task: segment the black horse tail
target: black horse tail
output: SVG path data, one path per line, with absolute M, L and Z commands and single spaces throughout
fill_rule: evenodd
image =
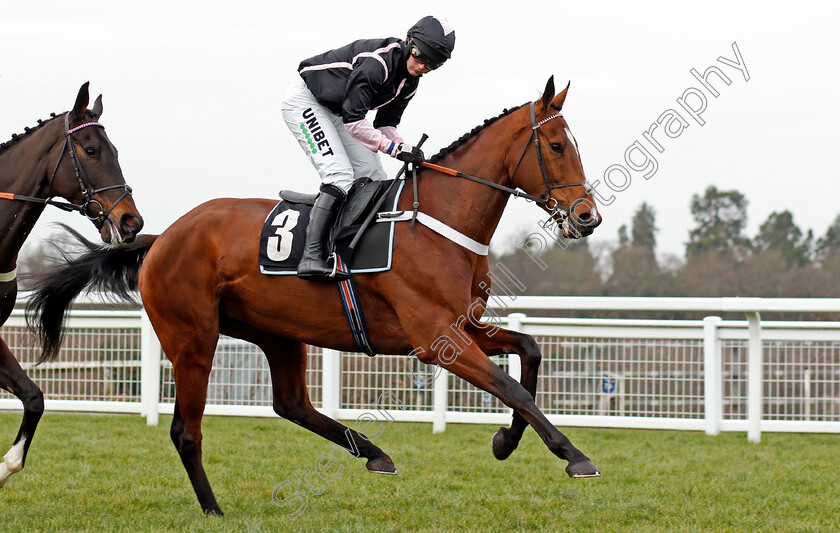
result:
M 154 235 L 139 235 L 133 243 L 116 246 L 92 243 L 70 227 L 63 226 L 75 239 L 78 246 L 76 253 L 59 249 L 60 260 L 45 272 L 34 277 L 35 290 L 31 293 L 26 308 L 27 323 L 42 342 L 42 351 L 38 364 L 56 359 L 64 334 L 64 321 L 72 301 L 83 291 L 99 293 L 111 300 L 136 303 L 139 275 L 143 260 L 158 236 Z

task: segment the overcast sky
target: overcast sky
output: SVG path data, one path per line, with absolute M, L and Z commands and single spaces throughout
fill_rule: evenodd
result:
M 572 82 L 564 113 L 578 142 L 589 181 L 601 180 L 598 190 L 615 200 L 600 209 L 605 220 L 589 240 L 604 247 L 644 200 L 652 205 L 657 215 L 659 252 L 682 255 L 692 221 L 689 210 L 690 197 L 710 186 L 742 191 L 749 200 L 747 235 L 752 236 L 772 211 L 791 210 L 796 224 L 821 236 L 840 211 L 835 155 L 840 147 L 840 99 L 837 95 L 840 9 L 837 2 L 704 2 L 638 1 L 633 2 L 497 1 L 352 2 L 224 1 L 67 2 L 33 0 L 3 3 L 0 25 L 0 135 L 3 141 L 50 114 L 71 108 L 80 85 L 89 79 L 93 98 L 102 92 L 106 127 L 149 233 L 159 233 L 196 204 L 215 197 L 275 197 L 280 188 L 316 192 L 318 177 L 282 121 L 279 103 L 301 60 L 359 38 L 402 36 L 416 20 L 429 13 L 448 19 L 456 28 L 457 43 L 451 62 L 424 78 L 399 130 L 408 141 L 428 132 L 428 155 L 504 109 L 536 98 L 552 73 L 560 86 Z M 532 205 L 512 199 L 492 244 L 497 251 L 534 229 L 545 214 Z M 654 133 L 663 152 L 655 151 L 642 134 L 669 109 L 681 114 L 688 124 L 675 139 Z M 655 156 L 658 167 L 649 180 L 628 167 L 624 152 L 637 141 Z M 40 220 L 35 236 L 50 235 L 50 221 L 67 221 L 94 239 L 96 231 L 81 217 L 51 209 Z M 701 125 L 676 102 L 689 88 L 701 89 L 707 101 Z M 713 98 L 689 70 L 704 72 L 713 64 L 729 77 L 731 85 L 709 78 L 720 96 Z M 737 60 L 732 43 L 737 43 L 747 74 L 717 59 Z M 613 164 L 628 168 L 630 184 L 622 175 Z M 619 190 L 615 193 L 605 184 L 605 172 Z M 698 96 L 687 96 L 687 105 L 699 105 Z M 385 169 L 399 168 L 388 160 Z

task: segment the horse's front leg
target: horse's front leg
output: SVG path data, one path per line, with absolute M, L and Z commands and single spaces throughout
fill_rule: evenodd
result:
M 0 337 L 0 387 L 12 393 L 22 401 L 24 410 L 21 426 L 12 446 L 0 461 L 0 489 L 4 486 L 12 474 L 20 471 L 24 466 L 27 453 L 38 423 L 43 413 L 44 405 L 42 392 L 26 375 L 4 341 Z
M 500 328 L 492 327 L 479 330 L 473 327 L 469 332 L 480 349 L 488 356 L 515 353 L 520 357 L 521 365 L 521 374 L 520 383 L 535 401 L 538 377 L 542 356 L 538 345 L 532 337 L 526 334 Z M 507 459 L 517 447 L 526 428 L 529 423 L 514 409 L 511 426 L 507 428 L 502 427 L 494 435 L 491 442 L 494 456 L 500 460 Z
M 485 353 L 478 347 L 477 342 L 464 343 L 457 347 L 445 339 L 452 339 L 446 335 L 451 331 L 447 324 L 438 324 L 437 327 L 425 328 L 421 326 L 409 332 L 413 345 L 422 347 L 417 356 L 422 362 L 441 366 L 477 387 L 495 396 L 521 416 L 527 423 L 533 427 L 552 453 L 569 462 L 565 470 L 570 477 L 591 477 L 600 476 L 600 472 L 590 459 L 574 446 L 569 439 L 553 426 L 537 407 L 530 392 L 489 359 Z M 422 342 L 419 338 L 435 340 Z

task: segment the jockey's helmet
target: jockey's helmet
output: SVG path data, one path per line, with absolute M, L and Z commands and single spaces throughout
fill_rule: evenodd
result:
M 454 29 L 450 23 L 444 19 L 431 16 L 426 16 L 418 21 L 415 25 L 410 28 L 407 34 L 411 54 L 419 61 L 426 64 L 431 68 L 436 68 L 451 57 L 455 42 L 455 34 Z

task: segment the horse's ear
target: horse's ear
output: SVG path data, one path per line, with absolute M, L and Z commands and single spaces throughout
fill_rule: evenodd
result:
M 568 90 L 570 86 L 570 80 L 565 87 L 554 99 L 552 103 L 552 107 L 556 109 L 561 110 L 564 102 L 567 95 Z
M 554 79 L 553 74 L 548 80 L 540 101 L 541 109 L 547 109 L 549 105 L 554 97 L 555 93 Z
M 103 112 L 102 97 L 101 93 L 96 99 L 93 107 L 92 112 L 96 120 L 100 118 Z
M 89 100 L 89 93 L 88 89 L 89 85 L 89 82 L 85 82 L 81 87 L 77 96 L 77 98 L 73 108 L 72 114 L 74 118 L 80 119 L 85 111 L 87 107 Z

